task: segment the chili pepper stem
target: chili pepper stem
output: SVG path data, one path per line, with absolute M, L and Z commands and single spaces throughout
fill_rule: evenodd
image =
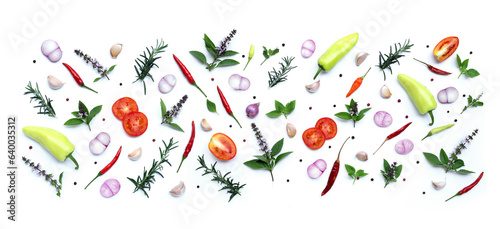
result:
M 177 174 L 178 173 L 183 162 L 186 158 L 187 157 L 183 156 L 180 164 L 177 170 Z
M 69 158 L 73 161 L 75 165 L 76 165 L 75 170 L 78 170 L 79 169 L 79 165 L 75 158 L 70 154 L 68 157 Z
M 459 191 L 458 193 L 444 201 L 446 202 L 451 199 L 459 195 L 460 195 Z
M 360 78 L 363 79 L 364 79 L 367 74 L 371 69 L 371 66 L 366 73 Z
M 196 84 L 196 82 L 191 83 L 197 88 L 198 88 L 203 95 L 207 98 L 206 94 L 205 94 L 201 88 Z
M 82 82 L 81 86 L 86 88 L 96 93 L 98 93 L 98 92 L 88 87 L 84 84 Z
M 432 135 L 430 132 L 429 134 L 422 139 L 422 141 L 426 138 Z
M 249 59 L 246 64 L 243 71 L 245 70 L 249 63 L 251 59 Z
M 374 156 L 375 154 L 384 144 L 387 140 L 389 140 L 387 137 L 384 141 L 379 147 L 373 154 Z
M 235 117 L 233 113 L 231 113 L 230 116 L 232 116 L 238 124 L 240 127 L 241 128 L 242 128 L 241 124 L 239 122 Z
M 434 123 L 434 116 L 432 112 L 432 110 L 428 112 L 431 118 L 431 123 L 429 123 L 429 126 L 432 126 Z
M 90 183 L 83 189 L 85 189 L 97 178 L 101 176 L 102 174 L 99 172 L 96 177 L 92 179 Z
M 321 71 L 323 71 L 323 68 L 319 67 L 319 68 L 314 77 L 313 80 L 315 80 L 317 76 L 318 76 Z
M 415 60 L 419 62 L 428 66 L 429 68 L 430 65 L 426 63 L 415 58 L 412 58 Z

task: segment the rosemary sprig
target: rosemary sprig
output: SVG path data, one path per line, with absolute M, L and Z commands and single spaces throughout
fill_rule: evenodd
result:
M 24 88 L 27 90 L 24 94 L 24 95 L 29 94 L 33 94 L 33 95 L 30 99 L 30 103 L 34 100 L 38 101 L 38 105 L 34 106 L 34 108 L 39 108 L 39 110 L 37 114 L 43 114 L 47 115 L 51 117 L 56 117 L 56 114 L 53 108 L 51 102 L 54 100 L 52 100 L 45 95 L 45 99 L 44 97 L 41 93 L 39 89 L 37 82 L 36 85 L 36 89 L 32 87 L 32 85 L 30 81 L 27 86 Z
M 177 142 L 173 142 L 173 138 L 171 138 L 168 145 L 163 141 L 165 148 L 163 151 L 159 146 L 160 156 L 159 162 L 154 159 L 150 170 L 146 170 L 146 167 L 144 167 L 144 171 L 142 177 L 138 176 L 136 180 L 129 177 L 127 177 L 135 186 L 134 193 L 138 191 L 138 190 L 142 190 L 145 195 L 149 198 L 147 193 L 150 189 L 152 184 L 156 181 L 154 176 L 157 174 L 163 178 L 163 176 L 160 171 L 162 171 L 163 167 L 162 164 L 165 163 L 169 164 L 171 166 L 167 158 L 171 150 L 177 148 Z
M 410 40 L 408 39 L 406 40 L 402 46 L 400 43 L 394 44 L 394 54 L 391 45 L 389 54 L 383 54 L 379 51 L 379 65 L 376 65 L 383 71 L 384 77 L 384 81 L 386 80 L 386 76 L 385 71 L 384 71 L 387 67 L 392 75 L 392 69 L 390 65 L 391 65 L 397 62 L 399 66 L 399 58 L 405 56 L 401 54 L 405 52 L 410 52 L 409 50 L 413 45 L 414 44 L 410 44 Z
M 62 182 L 63 172 L 59 175 L 59 179 L 57 180 L 53 178 L 53 175 L 48 173 L 44 170 L 42 170 L 40 164 L 35 165 L 35 163 L 23 156 L 22 159 L 24 162 L 26 164 L 31 167 L 33 172 L 40 176 L 43 176 L 45 180 L 49 182 L 50 184 L 51 185 L 55 187 L 57 191 L 57 193 L 56 195 L 60 197 L 60 192 L 62 189 Z
M 269 78 L 269 88 L 270 88 L 276 85 L 281 82 L 283 82 L 287 80 L 287 74 L 293 69 L 297 67 L 298 66 L 291 66 L 291 62 L 293 61 L 295 57 L 291 57 L 291 58 L 287 56 L 288 57 L 284 57 L 281 59 L 285 62 L 284 63 L 280 62 L 280 70 L 278 71 L 274 68 L 274 66 L 272 71 L 268 72 Z
M 213 175 L 212 181 L 214 181 L 224 186 L 218 191 L 227 190 L 227 194 L 231 194 L 228 202 L 230 202 L 234 196 L 239 195 L 241 195 L 240 190 L 247 184 L 240 185 L 240 182 L 234 182 L 232 178 L 227 176 L 232 172 L 227 172 L 227 173 L 223 175 L 220 171 L 215 168 L 217 162 L 216 162 L 209 167 L 207 166 L 205 161 L 204 159 L 204 155 L 200 156 L 198 156 L 198 162 L 202 165 L 195 170 L 202 169 L 204 169 L 204 174 L 203 172 L 202 176 L 209 174 Z
M 165 124 L 177 130 L 184 132 L 180 126 L 179 125 L 172 122 L 173 118 L 177 116 L 184 103 L 185 103 L 188 97 L 187 95 L 184 95 L 176 105 L 174 105 L 172 109 L 168 111 L 167 112 L 166 107 L 162 99 L 160 100 L 161 110 L 162 120 L 161 124 Z
M 111 66 L 108 70 L 108 68 L 104 68 L 97 60 L 96 58 L 93 58 L 89 55 L 85 54 L 78 49 L 75 49 L 75 54 L 81 57 L 85 60 L 88 65 L 89 61 L 91 63 L 93 68 L 97 70 L 98 73 L 100 73 L 101 77 L 96 77 L 98 78 L 94 79 L 94 82 L 96 82 L 105 77 L 109 80 L 108 74 L 114 69 L 116 65 Z
M 468 100 L 468 105 L 464 107 L 461 113 L 459 114 L 461 114 L 467 110 L 468 108 L 472 107 L 476 107 L 483 106 L 484 104 L 483 102 L 479 101 L 483 94 L 483 92 L 481 92 L 478 96 L 477 98 L 473 99 L 471 95 L 469 95 Z
M 137 79 L 133 82 L 136 82 L 140 80 L 143 82 L 144 89 L 144 93 L 146 96 L 146 86 L 145 81 L 144 81 L 146 77 L 150 77 L 153 82 L 155 81 L 150 73 L 151 68 L 156 67 L 154 66 L 158 67 L 158 65 L 154 62 L 157 60 L 161 58 L 162 57 L 157 57 L 157 55 L 163 52 L 164 52 L 164 50 L 168 45 L 163 43 L 165 42 L 161 38 L 161 41 L 156 43 L 156 47 L 151 46 L 151 51 L 147 46 L 146 48 L 147 54 L 143 50 L 143 54 L 139 55 L 144 59 L 137 58 L 135 61 L 136 65 L 134 66 L 137 76 L 136 75 Z

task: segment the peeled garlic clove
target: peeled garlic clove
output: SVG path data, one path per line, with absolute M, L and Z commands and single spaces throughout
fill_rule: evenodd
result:
M 138 160 L 141 157 L 142 153 L 142 149 L 143 148 L 139 147 L 129 154 L 128 155 L 129 159 L 130 159 L 134 161 Z
M 362 53 L 358 53 L 356 56 L 356 65 L 359 66 L 366 58 L 369 54 L 364 52 L 360 52 Z
M 185 186 L 183 181 L 180 182 L 180 183 L 171 189 L 170 194 L 175 197 L 179 197 L 180 196 L 184 193 L 185 189 Z
M 211 126 L 206 119 L 202 119 L 201 123 L 201 127 L 204 131 L 208 131 L 207 132 L 212 130 L 212 127 Z
M 305 86 L 306 90 L 311 93 L 312 93 L 316 92 L 319 88 L 320 84 L 320 81 L 319 80 L 311 84 Z
M 361 161 L 366 161 L 368 160 L 368 156 L 366 152 L 362 151 L 361 151 L 356 154 L 356 158 L 360 160 Z
M 446 184 L 446 181 L 432 181 L 432 184 L 435 189 L 438 190 L 442 189 Z
M 293 138 L 296 134 L 296 129 L 294 125 L 290 123 L 287 123 L 286 127 L 287 135 L 291 138 Z
M 123 44 L 118 43 L 114 45 L 113 45 L 110 50 L 110 55 L 111 53 L 112 58 L 116 58 L 120 53 L 122 49 Z
M 47 77 L 50 88 L 56 90 L 61 88 L 64 84 L 64 83 L 57 78 L 51 75 L 50 75 Z
M 383 85 L 383 86 L 380 91 L 382 97 L 385 98 L 390 98 L 392 94 L 389 89 L 386 85 Z

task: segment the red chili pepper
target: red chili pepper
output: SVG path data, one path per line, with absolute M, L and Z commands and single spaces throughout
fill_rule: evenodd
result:
M 96 93 L 98 93 L 98 92 L 86 86 L 83 82 L 83 81 L 77 72 L 69 65 L 65 63 L 62 64 L 68 69 L 79 86 L 80 86 L 84 87 Z
M 339 171 L 340 163 L 339 159 L 341 151 L 343 147 L 347 141 L 350 137 L 349 135 L 345 141 L 339 151 L 338 157 L 333 166 L 330 174 L 328 180 L 327 185 L 323 191 L 322 190 L 321 196 L 325 195 L 331 188 L 333 185 L 337 177 Z
M 441 75 L 448 75 L 452 73 L 448 72 L 447 72 L 434 67 L 431 65 L 417 59 L 413 58 L 413 59 L 426 65 L 429 69 L 430 70 L 435 73 Z
M 219 87 L 218 85 L 217 88 L 217 89 L 222 102 L 224 107 L 229 115 L 233 117 L 237 122 L 240 127 L 241 129 L 242 127 L 239 122 L 235 117 L 227 101 Z
M 203 92 L 201 88 L 199 88 L 191 74 L 182 62 L 173 54 L 173 57 L 176 62 L 180 68 L 182 72 L 187 79 L 189 83 L 190 83 L 196 87 L 202 92 L 205 97 L 207 97 L 205 93 Z
M 192 148 L 194 142 L 195 136 L 195 124 L 193 120 L 192 123 L 192 130 L 190 139 L 187 145 L 186 146 L 185 151 L 182 158 L 181 162 L 177 171 L 177 174 L 183 162 L 188 156 Z
M 122 149 L 122 147 L 121 145 L 117 153 L 110 163 L 100 171 L 97 175 L 85 188 L 85 189 L 97 178 L 101 176 L 107 172 L 115 163 L 119 157 Z
M 391 139 L 397 136 L 407 128 L 412 122 L 410 122 L 408 123 L 399 129 L 388 136 L 380 146 L 373 154 L 374 155 L 382 146 L 386 141 Z
M 445 202 L 455 197 L 456 196 L 461 195 L 466 193 L 476 186 L 482 178 L 482 177 L 484 173 L 483 171 L 480 175 L 473 183 L 459 191 L 459 192 L 445 201 Z
M 350 96 L 353 93 L 360 87 L 364 78 L 371 69 L 371 66 L 368 71 L 361 77 L 358 77 L 354 82 L 351 87 L 350 91 L 347 93 L 346 98 Z

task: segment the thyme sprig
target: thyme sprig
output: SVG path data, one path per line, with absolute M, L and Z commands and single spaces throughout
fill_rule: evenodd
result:
M 481 92 L 478 96 L 477 98 L 473 99 L 471 95 L 469 95 L 468 100 L 468 105 L 464 107 L 461 113 L 459 114 L 461 114 L 467 110 L 468 108 L 472 107 L 476 107 L 483 106 L 484 104 L 484 103 L 480 101 L 481 96 L 482 98 L 483 93 Z
M 111 66 L 108 70 L 108 68 L 104 68 L 97 60 L 96 58 L 92 58 L 90 55 L 84 54 L 81 50 L 77 49 L 74 50 L 75 54 L 81 57 L 85 60 L 88 65 L 89 61 L 91 63 L 93 68 L 97 70 L 98 73 L 100 73 L 101 77 L 96 77 L 98 78 L 94 79 L 94 82 L 96 82 L 105 77 L 109 80 L 108 74 L 114 69 L 116 65 Z
M 30 166 L 31 167 L 33 172 L 35 172 L 38 176 L 42 176 L 48 182 L 53 186 L 55 187 L 57 191 L 56 195 L 60 197 L 61 192 L 62 188 L 62 182 L 63 172 L 59 175 L 59 179 L 55 180 L 53 174 L 48 173 L 44 170 L 42 170 L 41 166 L 39 163 L 35 165 L 35 163 L 23 156 L 22 159 L 26 165 Z
M 141 58 L 137 58 L 135 61 L 136 65 L 134 66 L 137 76 L 136 75 L 137 79 L 133 82 L 136 82 L 140 80 L 143 82 L 144 89 L 144 93 L 146 96 L 146 86 L 145 81 L 144 81 L 146 77 L 150 77 L 153 82 L 155 81 L 150 73 L 151 68 L 156 67 L 154 66 L 158 67 L 158 65 L 154 62 L 157 60 L 161 58 L 162 57 L 156 56 L 159 54 L 164 52 L 164 50 L 168 45 L 164 43 L 163 39 L 162 38 L 160 42 L 156 41 L 156 47 L 151 46 L 151 51 L 147 46 L 146 48 L 147 54 L 143 50 L 143 54 L 140 55 Z M 143 58 L 142 60 L 140 59 Z
M 177 116 L 184 103 L 185 103 L 188 97 L 187 95 L 184 95 L 177 104 L 173 106 L 172 110 L 167 111 L 166 108 L 165 104 L 161 98 L 161 102 L 160 100 L 161 110 L 162 120 L 161 124 L 165 124 L 177 130 L 184 132 L 180 126 L 179 125 L 172 122 L 173 118 Z
M 404 57 L 403 53 L 406 52 L 410 52 L 410 48 L 414 45 L 410 43 L 410 39 L 407 39 L 402 46 L 400 43 L 394 44 L 394 54 L 391 45 L 389 54 L 383 54 L 379 51 L 379 65 L 376 65 L 383 71 L 384 77 L 384 81 L 386 80 L 386 76 L 385 69 L 389 69 L 389 70 L 392 75 L 392 70 L 391 65 L 395 63 L 399 64 L 399 60 L 397 60 L 401 57 Z
M 202 53 L 198 51 L 189 51 L 192 55 L 206 65 L 206 69 L 210 71 L 218 67 L 228 66 L 235 65 L 239 64 L 239 62 L 235 60 L 231 59 L 221 59 L 224 57 L 232 56 L 238 54 L 238 52 L 232 50 L 228 50 L 227 47 L 229 43 L 236 33 L 236 29 L 234 29 L 221 41 L 219 46 L 215 46 L 211 39 L 205 34 L 203 39 L 207 50 L 211 55 L 213 59 L 212 63 L 208 63 L 206 56 Z
M 464 169 L 459 169 L 465 165 L 463 160 L 457 157 L 463 152 L 461 151 L 466 149 L 467 144 L 470 144 L 471 142 L 478 133 L 478 129 L 474 129 L 472 133 L 465 138 L 464 141 L 460 142 L 451 155 L 448 157 L 445 151 L 441 148 L 439 157 L 431 153 L 425 152 L 423 153 L 425 157 L 432 165 L 442 167 L 444 168 L 446 173 L 450 171 L 456 172 L 460 174 L 467 174 L 475 172 Z
M 148 171 L 144 166 L 144 171 L 142 177 L 138 176 L 136 180 L 129 177 L 126 178 L 131 181 L 135 186 L 134 193 L 138 191 L 138 190 L 142 190 L 145 195 L 149 198 L 147 191 L 150 191 L 152 184 L 156 181 L 155 176 L 157 174 L 163 178 L 164 176 L 160 173 L 163 169 L 162 163 L 166 163 L 171 166 L 171 165 L 167 158 L 170 151 L 176 148 L 178 142 L 174 142 L 172 137 L 168 145 L 163 141 L 165 148 L 163 151 L 159 146 L 160 156 L 159 162 L 154 159 L 150 169 Z
M 53 108 L 51 102 L 54 100 L 52 100 L 45 95 L 45 97 L 42 95 L 40 91 L 37 82 L 36 84 L 36 88 L 33 88 L 31 82 L 29 82 L 27 86 L 24 88 L 27 90 L 24 94 L 24 95 L 31 94 L 34 96 L 30 97 L 30 104 L 33 100 L 38 101 L 38 105 L 34 106 L 34 108 L 39 108 L 39 110 L 37 114 L 42 114 L 47 115 L 51 117 L 56 117 L 56 114 Z
M 204 174 L 203 172 L 202 176 L 209 174 L 212 174 L 213 176 L 212 180 L 224 186 L 218 191 L 227 190 L 226 193 L 230 194 L 229 202 L 231 201 L 233 197 L 237 195 L 241 195 L 240 190 L 247 184 L 240 185 L 240 181 L 235 183 L 233 179 L 232 178 L 228 176 L 231 172 L 227 172 L 227 173 L 223 175 L 220 171 L 215 168 L 217 162 L 216 162 L 209 167 L 207 166 L 205 161 L 204 159 L 204 155 L 200 156 L 198 156 L 198 162 L 202 165 L 195 170 L 202 169 L 204 169 Z
M 281 59 L 285 62 L 284 63 L 280 62 L 280 69 L 278 72 L 273 66 L 273 70 L 268 72 L 269 78 L 269 88 L 270 88 L 278 84 L 287 80 L 287 74 L 293 69 L 297 67 L 298 66 L 291 66 L 291 62 L 293 61 L 295 57 L 290 57 L 286 56 L 288 57 L 284 57 Z

